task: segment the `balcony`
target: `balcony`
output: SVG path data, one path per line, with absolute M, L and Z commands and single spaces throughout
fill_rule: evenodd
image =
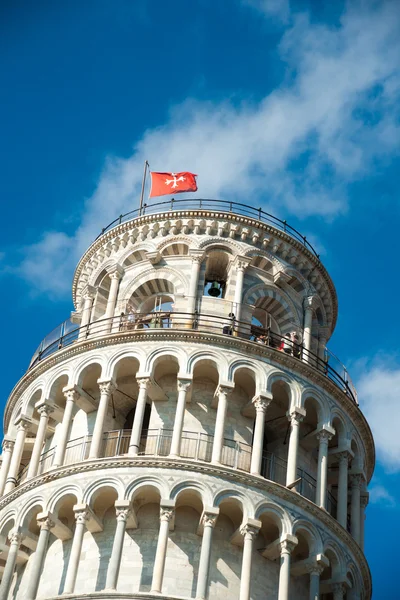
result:
M 99 320 L 80 327 L 69 320 L 65 321 L 45 337 L 32 358 L 29 368 L 33 367 L 41 361 L 59 350 L 79 342 L 103 336 L 112 333 L 126 333 L 140 336 L 143 330 L 148 330 L 148 334 L 162 330 L 186 331 L 190 330 L 202 333 L 229 336 L 240 338 L 256 345 L 266 346 L 277 352 L 281 352 L 298 360 L 306 363 L 316 369 L 330 380 L 358 406 L 356 389 L 345 367 L 336 356 L 326 348 L 322 357 L 306 349 L 302 345 L 269 330 L 246 322 L 240 322 L 232 318 L 200 313 L 190 314 L 179 312 L 154 312 L 150 313 L 136 313 L 132 321 L 129 316 L 125 315 Z
M 211 459 L 214 436 L 199 432 L 183 431 L 181 446 L 180 457 L 204 463 L 210 463 Z M 143 432 L 139 452 L 139 456 L 167 457 L 170 453 L 172 435 L 173 429 L 151 429 Z M 232 469 L 249 473 L 251 459 L 252 447 L 245 443 L 225 438 L 221 459 L 221 464 Z M 128 456 L 129 444 L 132 430 L 115 430 L 104 433 L 100 457 L 104 458 L 122 456 Z M 261 475 L 266 479 L 285 486 L 286 482 L 287 460 L 268 451 L 263 453 Z M 88 435 L 68 441 L 64 461 L 64 466 L 80 463 L 88 459 L 90 450 L 92 435 Z M 297 492 L 309 500 L 315 503 L 317 479 L 299 467 L 297 475 L 301 480 L 296 487 Z M 55 446 L 42 454 L 38 471 L 38 475 L 42 475 L 51 469 L 55 453 Z M 336 500 L 332 494 L 328 492 L 327 511 L 336 519 Z M 28 466 L 24 466 L 19 475 L 18 484 L 22 484 L 27 475 Z

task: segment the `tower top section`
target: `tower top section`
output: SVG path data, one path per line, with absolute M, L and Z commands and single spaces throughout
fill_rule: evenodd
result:
M 287 223 L 262 210 L 244 204 L 220 200 L 198 199 L 174 199 L 143 206 L 142 211 L 135 210 L 119 217 L 104 228 L 79 261 L 73 280 L 73 302 L 78 311 L 89 286 L 97 287 L 105 274 L 116 270 L 121 272 L 131 268 L 136 262 L 147 261 L 150 265 L 161 267 L 165 257 L 186 254 L 202 256 L 212 250 L 216 257 L 218 249 L 228 253 L 228 263 L 224 270 L 233 268 L 239 258 L 245 259 L 251 267 L 262 271 L 275 285 L 288 291 L 304 309 L 309 302 L 313 303 L 316 326 L 323 334 L 324 339 L 329 339 L 336 325 L 338 306 L 335 287 L 317 252 L 302 234 Z

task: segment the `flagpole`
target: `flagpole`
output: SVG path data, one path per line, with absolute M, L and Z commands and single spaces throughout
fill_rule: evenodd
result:
M 149 166 L 149 164 L 147 160 L 145 160 L 144 166 L 144 170 L 142 184 L 140 200 L 139 215 L 140 217 L 142 214 L 143 205 L 144 193 L 145 185 L 147 169 Z

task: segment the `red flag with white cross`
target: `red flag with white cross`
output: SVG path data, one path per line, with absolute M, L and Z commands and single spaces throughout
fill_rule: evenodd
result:
M 151 188 L 149 198 L 159 196 L 184 192 L 194 192 L 198 190 L 196 179 L 197 175 L 189 172 L 170 173 L 150 172 L 151 178 Z

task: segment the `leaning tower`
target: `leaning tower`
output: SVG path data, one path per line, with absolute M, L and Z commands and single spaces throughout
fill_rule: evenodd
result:
M 4 435 L 0 481 L 0 600 L 70 599 L 150 599 L 156 597 L 208 600 L 370 600 L 372 578 L 363 552 L 364 512 L 369 498 L 366 488 L 374 467 L 374 443 L 346 368 L 326 348 L 337 319 L 337 298 L 332 280 L 308 241 L 286 223 L 250 206 L 206 200 L 171 200 L 122 216 L 103 230 L 81 258 L 75 272 L 72 289 L 75 312 L 41 342 L 27 371 L 10 394 L 4 413 Z

